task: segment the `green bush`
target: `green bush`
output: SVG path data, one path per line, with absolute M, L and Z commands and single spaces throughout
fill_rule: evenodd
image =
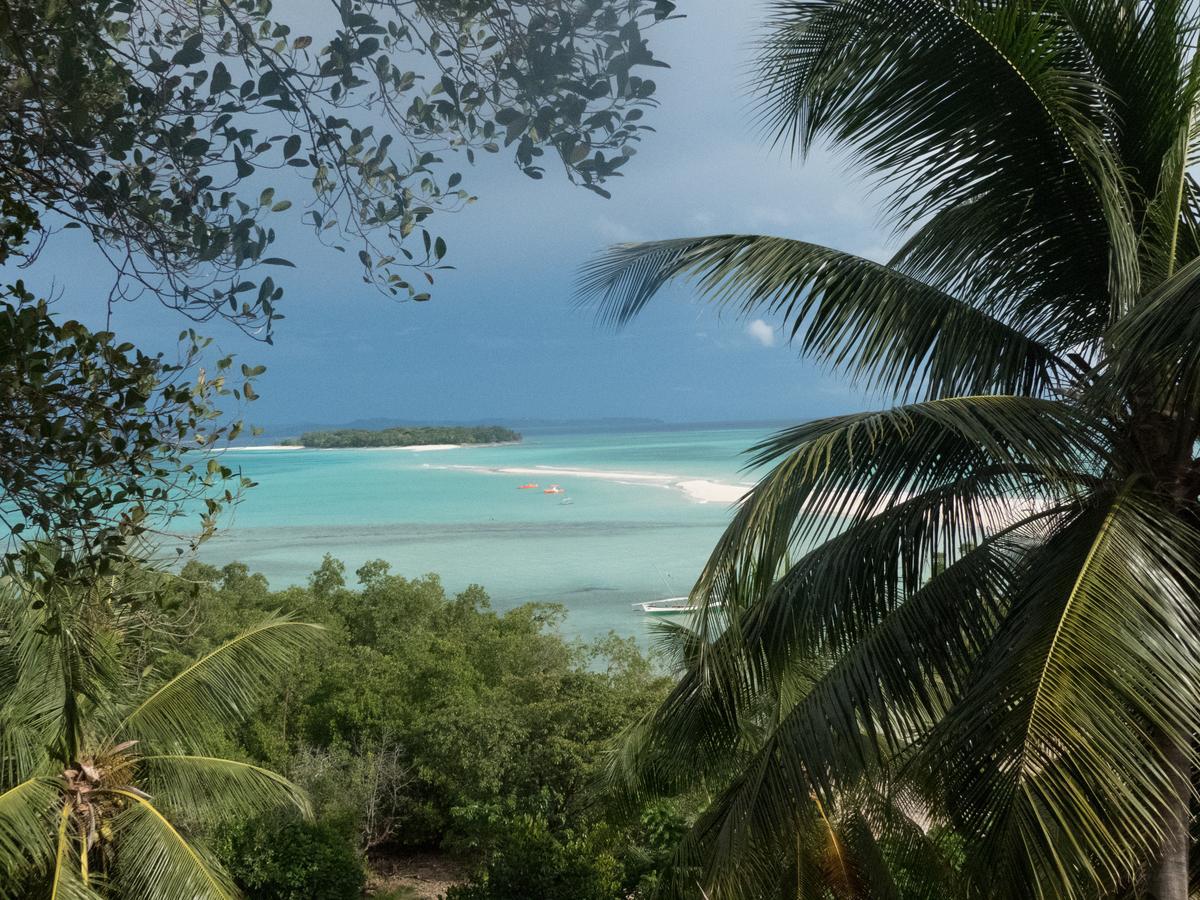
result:
M 621 897 L 622 865 L 592 834 L 557 836 L 550 831 L 544 820 L 526 816 L 510 822 L 484 867 L 469 884 L 451 888 L 446 900 L 616 900 Z
M 363 864 L 353 845 L 353 837 L 348 828 L 329 822 L 308 822 L 296 817 L 275 815 L 262 817 L 225 829 L 218 843 L 220 857 L 250 900 L 355 900 L 361 896 L 366 876 Z

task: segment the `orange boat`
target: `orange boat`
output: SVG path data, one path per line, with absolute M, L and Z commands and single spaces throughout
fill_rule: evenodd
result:
M 535 483 L 528 483 L 517 487 L 521 490 L 530 489 L 535 489 L 539 487 L 539 485 Z
M 564 493 L 564 490 L 560 486 L 556 484 L 552 484 L 549 488 L 542 491 L 546 494 L 555 494 Z

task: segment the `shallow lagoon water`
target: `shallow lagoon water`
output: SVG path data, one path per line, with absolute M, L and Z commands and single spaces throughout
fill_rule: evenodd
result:
M 237 559 L 264 574 L 275 588 L 304 582 L 326 552 L 344 561 L 350 574 L 367 559 L 386 559 L 395 573 L 413 576 L 436 572 L 451 592 L 476 582 L 487 590 L 495 608 L 503 610 L 527 601 L 560 602 L 568 609 L 564 632 L 587 640 L 609 632 L 645 636 L 645 617 L 631 607 L 634 602 L 686 593 L 731 515 L 728 501 L 700 502 L 674 484 L 695 478 L 748 487 L 754 476 L 743 471 L 745 449 L 766 435 L 764 429 L 726 428 L 591 434 L 529 434 L 521 444 L 417 452 L 397 449 L 327 450 L 232 450 L 223 459 L 257 482 L 217 536 L 201 547 L 200 560 L 219 565 Z M 506 473 L 502 469 L 582 470 L 589 476 L 549 473 L 536 475 Z M 564 494 L 542 494 L 551 483 L 560 484 Z M 517 489 L 532 480 L 541 486 L 535 490 Z

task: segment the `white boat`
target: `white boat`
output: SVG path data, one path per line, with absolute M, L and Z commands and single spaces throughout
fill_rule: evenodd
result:
M 682 596 L 644 602 L 635 604 L 635 608 L 639 608 L 645 613 L 651 615 L 670 615 L 691 614 L 700 612 L 703 607 L 698 605 L 692 605 L 690 598 L 686 596 Z M 708 609 L 720 608 L 721 604 L 717 602 L 712 602 L 707 605 Z

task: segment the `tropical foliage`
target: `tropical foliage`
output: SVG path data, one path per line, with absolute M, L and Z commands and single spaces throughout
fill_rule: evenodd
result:
M 4 546 L 0 564 L 4 571 L 68 582 L 84 587 L 137 557 L 147 537 L 190 509 L 201 510 L 191 542 L 193 547 L 211 535 L 219 511 L 252 483 L 220 462 L 201 460 L 197 453 L 238 435 L 243 425 L 222 415 L 217 403 L 253 395 L 252 383 L 263 367 L 241 366 L 240 378 L 234 375 L 232 356 L 218 360 L 211 378 L 192 370 L 208 343 L 191 332 L 184 357 L 174 362 L 139 352 L 132 344 L 119 342 L 111 332 L 94 332 L 75 320 L 61 321 L 18 284 L 0 294 L 0 527 Z M 37 540 L 51 538 L 62 552 L 47 555 Z
M 432 4 L 410 0 L 352 0 L 335 4 L 327 19 L 310 12 L 304 33 L 295 31 L 296 11 L 266 0 L 220 0 L 197 4 L 165 0 L 84 0 L 62 4 L 12 0 L 0 8 L 0 188 L 9 232 L 47 235 L 61 226 L 86 228 L 113 264 L 116 278 L 108 301 L 149 293 L 194 319 L 228 318 L 249 332 L 269 338 L 282 289 L 274 279 L 251 274 L 256 265 L 293 265 L 271 253 L 277 218 L 308 194 L 302 218 L 320 240 L 358 254 L 365 281 L 401 298 L 426 299 L 435 272 L 445 265 L 446 243 L 426 228 L 435 212 L 459 209 L 472 200 L 459 169 L 479 152 L 499 153 L 501 141 L 525 173 L 541 179 L 547 150 L 558 157 L 570 178 L 599 193 L 633 153 L 656 87 L 637 70 L 660 65 L 648 48 L 642 29 L 671 14 L 666 0 L 597 0 L 583 4 L 553 0 L 464 1 Z M 42 246 L 40 239 L 20 254 L 32 258 Z M 263 183 L 271 175 L 296 177 L 276 184 Z
M 378 429 L 342 429 L 304 432 L 298 440 L 285 440 L 283 444 L 317 448 L 389 447 L 446 444 L 483 444 L 516 442 L 521 440 L 521 433 L 501 426 L 409 426 Z
M 0 263 L 31 266 L 57 232 L 80 228 L 114 268 L 105 304 L 151 295 L 195 322 L 224 317 L 253 337 L 271 342 L 284 288 L 259 267 L 295 265 L 272 252 L 278 219 L 306 196 L 301 222 L 336 250 L 356 253 L 365 282 L 401 299 L 425 300 L 450 251 L 429 220 L 473 202 L 460 170 L 504 146 L 525 175 L 540 180 L 550 154 L 571 180 L 601 195 L 635 151 L 657 88 L 643 71 L 660 65 L 643 32 L 672 14 L 667 0 L 448 2 L 353 0 L 334 4 L 318 35 L 295 33 L 266 0 L 185 3 L 174 0 L 0 1 Z M 225 897 L 239 888 L 208 847 L 245 847 L 216 821 L 264 822 L 282 804 L 305 808 L 299 789 L 261 765 L 237 759 L 228 730 L 248 717 L 316 628 L 271 613 L 189 656 L 160 605 L 172 591 L 135 564 L 149 552 L 141 539 L 186 507 L 201 509 L 201 540 L 222 505 L 249 483 L 205 452 L 242 428 L 215 408 L 217 399 L 255 400 L 253 381 L 264 369 L 205 357 L 207 342 L 190 329 L 181 332 L 179 360 L 145 354 L 111 334 L 61 319 L 17 281 L 0 292 L 0 522 L 5 531 L 4 581 L 0 586 L 0 894 L 62 896 Z M 324 877 L 352 887 L 326 869 L 302 877 L 301 896 Z M 389 835 L 381 810 L 372 805 L 367 833 Z M 286 183 L 270 184 L 272 172 L 300 176 L 301 197 Z
M 299 813 L 233 817 L 206 830 L 209 844 L 248 897 L 341 900 L 360 889 L 367 860 L 386 870 L 388 860 L 420 851 L 455 862 L 468 882 L 460 890 L 473 900 L 537 897 L 546 900 L 648 896 L 696 802 L 689 798 L 627 808 L 596 789 L 607 749 L 618 734 L 663 700 L 669 685 L 628 640 L 609 637 L 588 645 L 566 641 L 558 631 L 562 609 L 534 603 L 497 614 L 479 586 L 449 595 L 435 575 L 413 580 L 390 574 L 383 562 L 366 563 L 350 587 L 342 564 L 328 557 L 305 586 L 272 591 L 263 577 L 236 563 L 219 569 L 191 562 L 157 599 L 158 614 L 176 625 L 156 633 L 156 660 L 164 673 L 181 670 L 280 607 L 325 626 L 321 653 L 306 655 L 268 682 L 268 699 L 233 734 L 232 756 L 287 775 L 310 796 L 315 822 L 306 822 Z
M 676 888 L 709 897 L 802 896 L 795 873 L 808 861 L 835 860 L 839 871 L 816 869 L 825 896 L 881 896 L 877 873 L 901 896 L 1083 897 L 1143 894 L 1175 900 L 1188 896 L 1192 780 L 1200 721 L 1200 461 L 1196 457 L 1200 387 L 1200 190 L 1188 170 L 1197 153 L 1197 5 L 1100 0 L 992 3 L 975 0 L 800 0 L 776 3 L 759 58 L 762 119 L 774 137 L 804 153 L 821 140 L 842 147 L 878 187 L 899 247 L 885 264 L 789 238 L 726 234 L 615 247 L 584 270 L 582 288 L 610 322 L 626 323 L 669 281 L 690 280 L 702 295 L 745 314 L 774 315 L 800 350 L 897 399 L 898 406 L 797 425 L 754 448 L 753 461 L 774 466 L 743 501 L 694 590 L 724 603 L 729 627 L 712 642 L 697 641 L 682 679 L 664 704 L 638 727 L 616 766 L 616 778 L 633 793 L 667 789 L 707 772 L 728 784 L 681 846 Z M 883 813 L 922 851 L 961 871 L 961 888 L 912 883 Z
M 96 897 L 233 897 L 237 890 L 231 878 L 194 834 L 203 822 L 292 806 L 306 812 L 307 800 L 296 786 L 266 768 L 221 755 L 225 732 L 254 709 L 270 679 L 313 642 L 317 628 L 278 615 L 264 619 L 165 678 L 146 666 L 147 645 L 155 639 L 137 595 L 147 587 L 143 579 L 126 582 L 116 578 L 88 593 L 8 580 L 0 588 L 0 883 L 5 896 Z

